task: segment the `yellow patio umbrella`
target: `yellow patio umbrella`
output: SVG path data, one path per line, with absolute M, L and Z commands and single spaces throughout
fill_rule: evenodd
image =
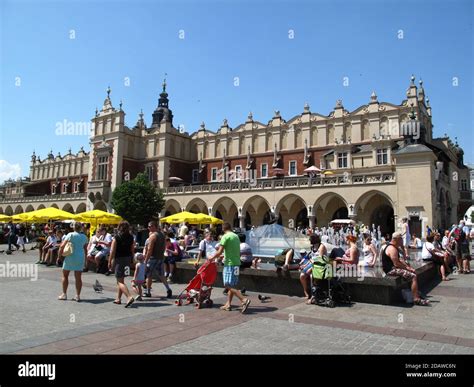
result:
M 16 221 L 32 223 L 34 222 L 38 223 L 42 223 L 47 222 L 51 220 L 67 220 L 74 219 L 75 215 L 66 211 L 60 210 L 54 207 L 50 207 L 34 211 L 18 214 L 12 217 L 12 221 Z
M 201 213 L 197 214 L 196 214 L 200 220 L 200 223 L 198 224 L 211 224 L 215 225 L 216 224 L 220 224 L 224 223 L 224 221 L 218 218 L 208 215 Z
M 332 175 L 335 173 L 333 172 L 328 170 L 326 171 L 321 172 L 321 174 L 328 175 Z
M 0 223 L 8 223 L 11 219 L 11 217 L 6 215 L 0 214 Z
M 121 216 L 103 211 L 99 210 L 92 210 L 78 214 L 73 218 L 77 221 L 85 223 L 90 223 L 91 225 L 90 236 L 93 236 L 98 224 L 117 224 L 124 220 Z
M 198 214 L 196 214 L 186 211 L 184 211 L 179 213 L 168 216 L 160 219 L 161 224 L 162 223 L 166 223 L 175 224 L 187 222 L 191 224 L 200 224 L 200 220 L 203 217 L 199 217 Z M 200 214 L 203 215 L 205 214 Z

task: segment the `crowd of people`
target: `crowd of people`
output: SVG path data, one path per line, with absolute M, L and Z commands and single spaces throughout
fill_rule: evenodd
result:
M 61 300 L 66 300 L 70 273 L 74 271 L 76 291 L 74 300 L 79 301 L 82 287 L 81 273 L 91 270 L 108 275 L 114 274 L 117 282 L 117 296 L 113 303 L 120 305 L 124 296 L 126 308 L 136 301 L 142 301 L 144 297 L 151 297 L 154 272 L 164 287 L 167 298 L 172 298 L 172 291 L 169 284 L 173 283 L 177 262 L 189 257 L 190 250 L 197 249 L 196 268 L 205 260 L 222 261 L 225 292 L 228 298 L 223 310 L 231 310 L 233 297 L 240 299 L 242 311 L 246 310 L 251 301 L 237 288 L 240 269 L 259 268 L 259 257 L 255 257 L 244 232 L 234 232 L 230 224 L 226 223 L 219 229 L 202 229 L 188 224 L 159 226 L 155 221 L 150 221 L 145 236 L 143 251 L 139 251 L 138 234 L 127 222 L 121 222 L 116 228 L 100 226 L 94 235 L 89 236 L 90 227 L 77 222 L 68 224 L 47 224 L 42 227 L 35 226 L 36 239 L 39 255 L 37 264 L 63 267 Z M 344 230 L 345 248 L 329 244 L 329 237 L 318 229 L 300 230 L 308 236 L 311 248 L 307 251 L 303 249 L 297 252 L 292 246 L 276 252 L 274 262 L 277 270 L 298 270 L 303 291 L 308 300 L 311 298 L 312 268 L 315 257 L 328 256 L 335 265 L 355 265 L 361 267 L 372 268 L 380 266 L 385 275 L 401 277 L 410 282 L 414 304 L 427 305 L 428 301 L 419 296 L 416 271 L 410 263 L 410 251 L 419 249 L 421 260 L 433 262 L 438 268 L 442 280 L 447 281 L 452 272 L 470 274 L 470 242 L 474 241 L 474 228 L 469 228 L 463 220 L 442 233 L 431 229 L 424 242 L 410 233 L 408 219 L 403 218 L 401 230 L 378 240 L 370 230 L 350 228 Z M 5 235 L 10 253 L 15 248 L 24 252 L 30 233 L 26 225 L 9 223 Z M 130 290 L 125 280 L 128 276 L 132 277 Z

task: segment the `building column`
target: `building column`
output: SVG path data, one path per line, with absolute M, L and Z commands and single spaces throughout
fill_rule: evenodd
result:
M 309 228 L 314 228 L 315 226 L 315 222 L 316 216 L 312 215 L 310 215 L 309 217 L 308 215 L 309 223 Z
M 240 217 L 239 215 L 239 226 L 240 228 L 245 230 L 246 225 L 245 224 L 245 216 L 241 215 Z

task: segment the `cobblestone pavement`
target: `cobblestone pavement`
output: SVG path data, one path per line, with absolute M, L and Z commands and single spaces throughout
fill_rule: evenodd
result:
M 8 262 L 34 265 L 38 251 L 29 251 L 25 254 L 16 252 L 11 255 L 0 254 L 0 353 L 78 354 L 97 353 L 129 354 L 152 353 L 377 353 L 387 354 L 396 353 L 474 353 L 474 335 L 472 328 L 474 305 L 474 275 L 454 275 L 452 281 L 440 283 L 429 292 L 433 307 L 386 306 L 357 303 L 349 307 L 325 308 L 305 305 L 303 298 L 269 295 L 271 299 L 264 303 L 259 302 L 256 294 L 250 293 L 252 303 L 247 314 L 243 315 L 237 310 L 230 312 L 220 311 L 218 307 L 224 303 L 222 289 L 213 289 L 214 308 L 197 310 L 193 306 L 175 307 L 173 299 L 155 297 L 136 303 L 129 309 L 112 303 L 116 292 L 114 278 L 87 272 L 83 276 L 82 303 L 56 300 L 61 288 L 61 269 L 38 266 L 38 279 L 10 277 L 1 274 Z M 103 293 L 95 293 L 91 286 L 97 278 L 104 287 Z M 155 282 L 152 289 L 160 296 L 164 296 L 164 286 Z M 183 289 L 184 285 L 174 284 L 172 288 L 175 295 Z M 69 297 L 74 297 L 74 281 L 71 275 Z

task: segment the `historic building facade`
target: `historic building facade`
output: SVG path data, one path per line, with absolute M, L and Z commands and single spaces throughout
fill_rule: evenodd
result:
M 256 121 L 250 112 L 246 122 L 232 129 L 226 119 L 215 133 L 203 124 L 191 135 L 174 126 L 165 81 L 151 124 L 147 126 L 142 112 L 133 128 L 126 125 L 122 103 L 117 110 L 112 104 L 109 88 L 102 109 L 92 118 L 93 134 L 90 141 L 90 151 L 54 157 L 51 152 L 44 161 L 32 155 L 29 181 L 24 183 L 22 197 L 5 195 L 0 201 L 0 213 L 11 214 L 50 205 L 76 212 L 94 208 L 109 209 L 112 191 L 125 180 L 132 179 L 140 172 L 145 172 L 156 187 L 164 191 L 167 202 L 161 216 L 184 210 L 209 213 L 241 227 L 261 224 L 275 218 L 285 226 L 313 225 L 322 226 L 336 218 L 352 218 L 365 224 L 381 225 L 383 231 L 389 232 L 398 227 L 401 218 L 408 217 L 416 233 L 422 234 L 426 225 L 444 228 L 457 221 L 472 203 L 469 182 L 469 169 L 464 165 L 462 149 L 447 137 L 433 138 L 432 112 L 421 81 L 418 88 L 413 76 L 404 99 L 400 104 L 380 102 L 374 92 L 367 103 L 349 113 L 340 100 L 329 114 L 314 113 L 306 103 L 302 113 L 285 120 L 277 110 L 267 123 Z M 323 171 L 309 174 L 304 170 L 312 166 Z

